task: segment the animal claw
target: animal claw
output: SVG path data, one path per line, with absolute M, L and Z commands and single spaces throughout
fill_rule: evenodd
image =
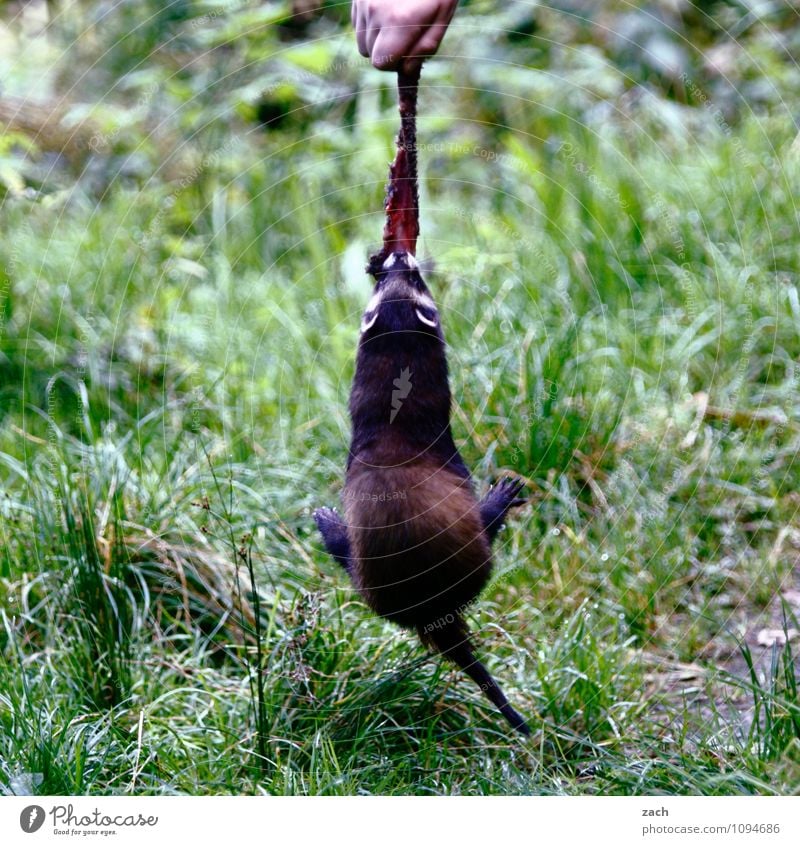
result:
M 502 494 L 509 497 L 512 505 L 521 504 L 528 500 L 517 495 L 525 487 L 525 483 L 522 479 L 507 477 L 500 480 L 496 486 L 496 495 Z M 492 489 L 495 490 L 494 486 Z

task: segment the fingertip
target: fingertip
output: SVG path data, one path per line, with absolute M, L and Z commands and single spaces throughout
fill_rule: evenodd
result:
M 391 31 L 382 30 L 374 41 L 371 52 L 371 60 L 374 67 L 380 70 L 386 71 L 398 69 L 401 66 L 402 54 L 397 48 L 396 39 Z

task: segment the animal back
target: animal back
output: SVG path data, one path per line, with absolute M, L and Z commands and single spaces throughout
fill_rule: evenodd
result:
M 368 604 L 380 615 L 408 627 L 419 627 L 463 608 L 477 597 L 490 575 L 491 557 L 488 541 L 484 533 L 478 505 L 468 480 L 437 464 L 418 460 L 395 467 L 374 467 L 358 461 L 351 466 L 345 489 L 345 510 L 352 555 L 354 580 Z

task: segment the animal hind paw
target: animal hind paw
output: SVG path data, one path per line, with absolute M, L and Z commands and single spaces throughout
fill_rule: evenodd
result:
M 350 563 L 350 548 L 346 525 L 339 513 L 334 509 L 326 507 L 316 509 L 313 513 L 313 517 L 322 536 L 326 550 L 345 570 L 349 571 Z
M 517 478 L 505 477 L 490 489 L 480 504 L 480 510 L 483 523 L 490 540 L 493 540 L 497 533 L 504 523 L 508 513 L 513 508 L 526 504 L 527 498 L 519 495 L 524 487 L 524 480 Z

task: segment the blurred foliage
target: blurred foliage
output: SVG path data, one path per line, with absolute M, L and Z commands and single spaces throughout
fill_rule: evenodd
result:
M 63 2 L 8 3 L 0 29 L 1 121 L 21 129 L 6 136 L 0 154 L 14 146 L 18 153 L 17 178 L 10 178 L 10 164 L 3 165 L 5 190 L 20 194 L 23 185 L 36 189 L 32 199 L 72 184 L 74 178 L 92 195 L 100 195 L 112 180 L 121 179 L 137 186 L 186 178 L 235 131 L 244 143 L 223 155 L 231 175 L 249 168 L 253 151 L 271 155 L 270 131 L 297 132 L 333 157 L 348 150 L 347 136 L 364 133 L 365 109 L 373 111 L 375 94 L 385 106 L 389 76 L 377 80 L 354 50 L 347 3 L 328 3 L 302 14 L 287 2 L 135 2 Z M 693 4 L 679 0 L 639 3 L 559 2 L 545 6 L 536 2 L 497 3 L 477 0 L 461 4 L 438 60 L 430 63 L 426 78 L 454 101 L 452 111 L 428 107 L 429 114 L 443 113 L 436 125 L 435 138 L 472 140 L 477 131 L 486 143 L 502 142 L 508 130 L 519 130 L 540 139 L 552 139 L 554 122 L 598 132 L 610 122 L 625 127 L 643 117 L 697 127 L 692 111 L 711 111 L 719 129 L 726 132 L 753 109 L 762 114 L 785 108 L 785 97 L 800 84 L 800 71 L 791 58 L 800 46 L 800 34 L 791 4 L 742 1 Z

